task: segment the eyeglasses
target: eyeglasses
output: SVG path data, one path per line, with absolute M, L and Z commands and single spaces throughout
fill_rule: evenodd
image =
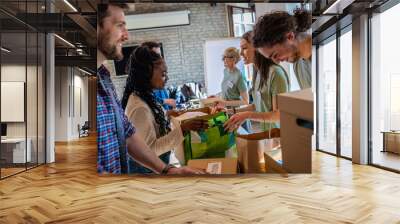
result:
M 227 59 L 226 58 L 230 59 L 234 59 L 236 57 L 230 56 L 223 56 L 222 59 L 223 60 Z

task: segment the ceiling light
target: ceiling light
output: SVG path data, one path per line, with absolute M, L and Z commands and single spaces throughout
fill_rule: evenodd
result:
M 78 67 L 78 71 L 79 70 L 84 73 L 91 76 L 92 74 L 87 71 L 84 70 Z
M 340 14 L 344 12 L 342 11 L 356 0 L 336 0 L 336 1 L 325 10 L 324 10 L 323 14 Z
M 336 0 L 336 1 L 325 10 L 324 10 L 323 14 L 331 13 L 330 12 L 334 7 L 336 7 L 336 6 L 340 1 L 341 0 Z
M 6 48 L 2 47 L 0 48 L 2 52 L 3 51 L 7 53 L 10 53 L 12 51 Z
M 78 12 L 78 10 L 69 2 L 67 1 L 69 0 L 64 0 L 64 1 L 73 11 Z
M 65 43 L 73 48 L 75 48 L 75 45 L 74 45 L 65 39 L 56 34 L 53 35 Z

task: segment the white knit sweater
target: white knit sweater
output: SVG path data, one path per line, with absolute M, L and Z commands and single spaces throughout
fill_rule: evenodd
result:
M 171 150 L 176 149 L 182 150 L 182 145 L 184 138 L 180 126 L 175 122 L 171 122 L 171 131 L 166 135 L 160 137 L 159 129 L 159 125 L 156 123 L 155 118 L 150 108 L 141 98 L 134 94 L 130 95 L 125 111 L 125 113 L 130 121 L 136 129 L 136 134 L 139 134 L 149 147 L 150 149 L 155 151 L 158 156 Z

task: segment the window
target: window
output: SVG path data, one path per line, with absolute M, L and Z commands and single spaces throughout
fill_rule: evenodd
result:
M 230 35 L 234 37 L 241 37 L 245 32 L 253 30 L 253 28 L 255 21 L 255 11 L 249 8 L 243 8 L 231 6 L 228 6 L 229 23 L 230 27 Z
M 398 65 L 398 52 L 400 52 L 400 46 L 398 43 L 398 38 L 399 30 L 394 28 L 398 26 L 398 21 L 400 21 L 400 4 L 399 4 L 379 14 L 375 14 L 371 19 L 371 97 L 370 102 L 372 110 L 370 111 L 371 121 L 370 129 L 372 145 L 371 161 L 373 165 L 377 165 L 396 170 L 400 170 L 400 132 L 400 102 L 398 98 L 400 95 L 400 68 Z
M 352 36 L 351 25 L 348 28 L 344 30 L 339 39 L 340 39 L 340 155 L 349 158 L 353 157 L 352 156 Z
M 336 70 L 336 36 L 333 36 L 319 45 L 318 52 L 318 101 L 318 131 L 317 135 L 318 137 L 317 141 L 318 141 L 317 149 L 336 154 L 337 146 L 337 142 L 336 103 L 337 97 L 336 84 L 337 80 L 336 79 L 337 75 Z

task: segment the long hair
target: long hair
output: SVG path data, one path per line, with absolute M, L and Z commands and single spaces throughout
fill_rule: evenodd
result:
M 260 76 L 260 84 L 258 90 L 260 90 L 266 85 L 270 74 L 270 70 L 271 66 L 276 65 L 271 59 L 267 58 L 266 58 L 257 51 L 255 53 L 255 60 L 254 64 L 257 69 Z M 253 79 L 253 87 L 255 83 L 255 79 Z
M 158 54 L 149 49 L 147 46 L 140 46 L 134 50 L 130 56 L 128 67 L 129 75 L 127 79 L 122 100 L 121 103 L 124 110 L 127 105 L 129 97 L 132 93 L 136 94 L 139 97 L 149 106 L 155 118 L 156 123 L 160 126 L 159 132 L 162 137 L 170 131 L 170 122 L 166 117 L 161 105 L 157 102 L 153 93 L 153 88 L 151 84 L 151 80 L 153 75 L 154 68 L 160 63 L 162 63 L 162 57 Z
M 276 65 L 271 59 L 267 58 L 266 58 L 257 51 L 255 51 L 254 61 L 254 65 L 258 71 L 258 72 L 260 76 L 260 84 L 257 90 L 261 90 L 267 83 L 267 81 L 269 77 L 269 73 L 271 66 Z M 250 44 L 253 45 L 253 40 L 252 42 L 253 35 L 253 31 L 249 31 L 245 33 L 244 33 L 241 38 L 245 40 Z M 254 88 L 256 79 L 256 72 L 253 76 L 252 83 L 253 88 Z

